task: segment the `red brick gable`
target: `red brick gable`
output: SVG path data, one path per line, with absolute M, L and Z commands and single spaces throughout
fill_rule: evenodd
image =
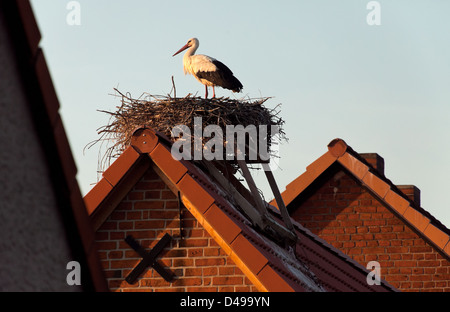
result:
M 97 232 L 97 241 L 99 253 L 107 280 L 112 291 L 253 291 L 257 290 L 244 274 L 234 263 L 231 259 L 192 215 L 189 211 L 184 208 L 180 220 L 180 212 L 178 204 L 178 199 L 154 171 L 150 168 L 131 190 L 126 197 L 100 227 Z M 174 238 L 170 244 L 160 255 L 158 259 L 162 265 L 174 273 L 178 278 L 171 282 L 167 282 L 155 271 L 151 268 L 143 274 L 137 282 L 131 285 L 126 282 L 125 278 L 140 261 L 141 257 L 124 242 L 126 236 L 131 235 L 146 249 L 152 249 L 165 233 L 169 233 Z M 182 225 L 182 233 L 179 232 Z M 179 234 L 183 234 L 182 240 Z
M 348 147 L 343 141 L 337 141 L 338 150 L 333 150 L 333 145 L 328 152 L 307 168 L 307 172 L 288 185 L 283 195 L 293 218 L 331 244 L 363 265 L 374 260 L 380 262 L 382 277 L 402 291 L 450 291 L 450 263 L 448 254 L 449 246 L 448 230 L 428 213 L 416 205 L 420 202 L 418 189 L 411 186 L 398 188 L 384 177 L 383 165 L 379 157 L 370 154 L 371 159 L 367 162 Z M 401 188 L 407 193 L 408 197 L 401 193 Z

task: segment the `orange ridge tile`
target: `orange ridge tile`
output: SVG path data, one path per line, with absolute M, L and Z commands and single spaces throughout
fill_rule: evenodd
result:
M 238 255 L 239 257 L 245 264 L 250 270 L 254 274 L 258 274 L 261 269 L 268 263 L 268 259 L 240 233 L 234 240 L 231 244 L 232 249 L 234 253 Z
M 188 170 L 181 162 L 173 158 L 171 153 L 169 149 L 165 145 L 161 144 L 157 144 L 153 151 L 149 155 L 153 161 L 170 180 L 172 183 L 177 184 L 180 180 L 186 173 Z
M 84 200 L 88 214 L 91 215 L 113 188 L 111 184 L 105 179 L 103 178 L 84 196 Z
M 204 214 L 208 209 L 214 202 L 214 197 L 210 194 L 203 188 L 199 185 L 197 183 L 192 177 L 188 175 L 184 175 L 182 179 L 178 182 L 177 186 L 180 191 L 196 208 L 200 213 Z
M 226 243 L 229 244 L 242 232 L 241 228 L 234 222 L 216 205 L 212 204 L 210 208 L 205 212 L 204 217 L 207 221 L 219 234 Z
M 425 235 L 440 248 L 443 250 L 449 241 L 449 235 L 448 235 L 442 231 L 432 224 L 430 223 L 426 228 L 424 232 Z
M 320 174 L 330 166 L 337 160 L 337 157 L 332 154 L 331 152 L 327 152 L 321 156 L 315 161 L 308 166 L 307 165 L 306 170 L 316 175 Z
M 123 177 L 136 161 L 140 155 L 131 145 L 121 154 L 121 156 L 114 161 L 107 170 L 103 172 L 102 176 L 114 187 Z
M 270 265 L 265 265 L 260 271 L 257 276 L 260 282 L 267 287 L 268 291 L 275 292 L 293 292 L 296 290 L 290 286 Z
M 362 181 L 367 187 L 377 194 L 380 198 L 384 199 L 384 198 L 389 190 L 390 190 L 390 186 L 385 182 L 381 179 L 371 172 L 369 171 L 364 177 Z
M 287 206 L 302 192 L 318 177 L 309 171 L 306 171 L 286 186 L 286 189 L 281 194 L 285 205 Z M 278 208 L 278 204 L 277 204 L 275 199 L 270 202 L 270 204 Z
M 404 198 L 391 189 L 392 190 L 389 190 L 384 198 L 384 199 L 388 205 L 389 204 L 391 208 L 398 212 L 402 216 L 406 210 L 409 206 L 410 205 L 408 201 Z
M 430 219 L 424 216 L 418 211 L 412 207 L 410 205 L 402 216 L 412 225 L 421 232 L 423 233 L 425 229 L 428 225 L 430 223 Z
M 345 154 L 340 157 L 339 156 L 338 162 L 342 165 L 348 170 L 356 177 L 361 180 L 363 179 L 369 170 L 368 166 L 364 164 L 355 157 L 354 156 L 349 154 L 350 153 L 345 153 Z

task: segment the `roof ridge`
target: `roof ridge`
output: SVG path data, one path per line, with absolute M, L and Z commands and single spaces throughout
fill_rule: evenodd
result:
M 336 162 L 342 166 L 366 187 L 381 201 L 390 207 L 402 219 L 422 234 L 436 249 L 450 258 L 450 230 L 429 212 L 420 206 L 419 206 L 406 195 L 390 180 L 383 174 L 382 174 L 348 145 L 344 140 L 338 138 L 331 141 L 328 145 L 328 151 L 307 167 L 307 170 L 286 186 L 286 190 L 282 194 L 286 206 L 305 191 L 314 181 Z M 273 200 L 271 203 L 276 206 Z
M 422 205 L 417 205 L 415 201 L 410 199 L 405 193 L 400 190 L 399 185 L 394 184 L 393 182 L 378 170 L 375 168 L 363 157 L 350 146 L 347 145 L 346 151 L 370 168 L 369 171 L 381 179 L 388 183 L 390 187 L 396 191 L 396 193 L 408 201 L 411 206 L 417 210 L 421 210 L 423 215 L 424 213 L 430 220 L 430 222 L 438 224 L 441 226 L 443 231 L 450 235 L 450 229 L 443 224 L 428 211 L 421 206 Z M 346 145 L 345 141 L 341 140 L 345 143 Z M 415 187 L 415 185 L 411 185 Z M 340 140 L 342 139 L 337 139 Z

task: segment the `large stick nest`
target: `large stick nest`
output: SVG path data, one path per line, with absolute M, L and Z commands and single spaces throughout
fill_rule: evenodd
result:
M 172 137 L 171 132 L 176 125 L 187 125 L 194 134 L 194 117 L 202 117 L 203 129 L 208 125 L 217 125 L 222 128 L 225 137 L 226 125 L 241 125 L 245 127 L 249 125 L 260 126 L 278 126 L 279 132 L 277 133 L 279 142 L 287 139 L 283 130 L 284 121 L 279 115 L 279 105 L 272 109 L 268 109 L 263 104 L 270 98 L 248 99 L 212 98 L 206 99 L 190 95 L 180 98 L 165 96 L 156 96 L 145 93 L 135 100 L 128 94 L 124 94 L 114 89 L 121 102 L 116 111 L 100 111 L 111 115 L 110 123 L 98 129 L 100 138 L 88 144 L 88 148 L 99 142 L 113 143 L 99 161 L 102 167 L 110 163 L 111 159 L 121 154 L 130 144 L 132 135 L 138 127 L 149 127 L 164 134 L 174 142 L 177 138 Z M 268 145 L 269 149 L 273 140 L 269 133 Z M 205 137 L 203 144 L 210 139 Z

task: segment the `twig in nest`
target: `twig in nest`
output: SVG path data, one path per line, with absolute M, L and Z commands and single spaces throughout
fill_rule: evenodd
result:
M 173 76 L 171 77 L 172 83 L 174 94 L 174 98 L 176 98 L 176 89 L 174 81 L 174 77 Z

